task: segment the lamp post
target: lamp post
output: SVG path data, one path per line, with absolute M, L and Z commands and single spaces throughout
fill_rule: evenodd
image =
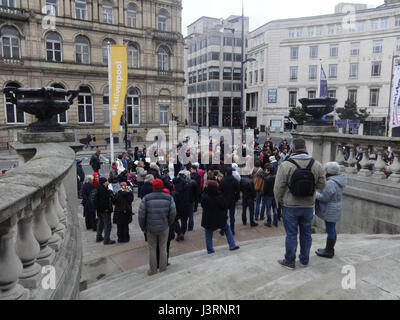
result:
M 233 125 L 233 99 L 234 101 L 233 94 L 233 80 L 234 62 L 235 62 L 234 58 L 235 52 L 234 48 L 235 44 L 235 29 L 233 28 L 227 28 L 225 27 L 221 29 L 221 33 L 222 32 L 225 30 L 231 31 L 232 33 L 232 60 L 231 79 L 231 113 L 230 118 L 231 128 Z
M 386 120 L 386 127 L 385 131 L 386 135 L 391 137 L 392 135 L 392 131 L 390 127 L 390 121 L 391 117 L 390 112 L 391 114 L 392 100 L 392 94 L 393 84 L 394 72 L 393 72 L 395 60 L 396 58 L 400 58 L 400 55 L 393 55 L 392 59 L 391 76 L 390 88 L 389 101 L 388 116 Z M 398 61 L 397 62 L 399 65 L 400 63 L 399 61 Z

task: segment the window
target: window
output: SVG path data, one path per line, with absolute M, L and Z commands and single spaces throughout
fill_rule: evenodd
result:
M 372 65 L 371 76 L 380 76 L 381 74 L 381 62 L 379 61 L 374 61 L 376 62 L 372 62 Z
M 218 61 L 220 60 L 220 56 L 219 52 L 209 52 L 208 55 L 208 61 Z
M 223 80 L 232 80 L 232 69 L 230 68 L 224 68 L 223 73 Z
M 207 81 L 207 69 L 205 69 L 207 68 L 203 69 L 203 81 Z
M 297 91 L 289 91 L 289 107 L 296 107 L 297 103 Z
M 329 65 L 329 78 L 333 79 L 337 78 L 337 64 L 333 64 Z
M 168 111 L 169 107 L 167 106 L 160 106 L 160 125 L 168 125 Z
M 337 57 L 338 55 L 339 45 L 337 44 L 332 44 L 334 45 L 330 45 L 330 57 Z
M 317 66 L 315 65 L 311 66 L 309 66 L 309 80 L 316 80 L 317 78 Z
M 2 57 L 5 58 L 19 59 L 21 58 L 20 47 L 20 40 L 18 31 L 14 28 L 10 27 L 4 27 L 1 31 L 1 40 L 0 44 Z
M 316 92 L 315 90 L 312 90 L 308 91 L 308 98 L 311 99 L 315 99 L 316 97 Z
M 89 43 L 88 39 L 82 36 L 78 36 L 75 41 L 76 61 L 76 63 L 81 64 L 90 64 L 90 56 Z
M 290 80 L 297 80 L 298 78 L 298 67 L 290 67 Z
M 224 46 L 232 46 L 233 44 L 233 38 L 231 37 L 224 37 Z
M 387 29 L 388 25 L 388 20 L 387 18 L 383 18 L 382 20 L 381 18 L 380 28 L 383 29 Z
M 333 24 L 329 24 L 328 27 L 328 34 L 334 34 L 335 30 L 335 25 Z
M 255 84 L 259 83 L 258 82 L 258 70 L 256 70 L 255 72 L 254 70 Z
M 197 71 L 193 72 L 193 83 L 196 83 L 197 81 L 197 72 L 195 72 Z
M 223 57 L 223 61 L 232 61 L 232 53 L 224 53 Z
M 109 100 L 109 90 L 108 86 L 104 89 L 103 94 L 103 107 L 104 119 L 104 123 L 105 125 L 109 125 L 110 123 L 110 117 Z
M 350 70 L 349 77 L 352 78 L 357 78 L 358 76 L 359 64 L 357 63 L 351 63 L 350 66 Z
M 311 46 L 310 49 L 310 57 L 311 59 L 315 59 L 318 58 L 318 46 Z
M 158 30 L 161 31 L 167 31 L 167 17 L 166 15 L 163 11 L 158 14 L 157 21 Z
M 308 35 L 309 37 L 313 37 L 314 35 L 315 27 L 308 27 Z
M 298 59 L 298 55 L 299 49 L 298 47 L 293 47 L 291 48 L 290 49 L 290 57 L 292 60 L 296 60 Z
M 75 3 L 75 13 L 76 19 L 85 20 L 87 20 L 87 5 L 86 0 L 76 0 Z
M 331 98 L 336 98 L 336 90 L 328 90 L 328 97 Z
M 235 38 L 235 46 L 238 47 L 242 47 L 242 39 L 240 38 Z
M 140 125 L 140 94 L 137 88 L 130 88 L 127 95 L 126 102 L 128 118 L 128 124 L 131 125 Z
M 108 66 L 108 45 L 111 44 L 109 45 L 115 44 L 114 40 L 110 39 L 105 39 L 102 44 L 102 62 L 104 66 Z
M 128 5 L 127 14 L 127 23 L 128 27 L 136 28 L 137 26 L 137 9 L 135 5 L 131 4 Z
M 61 40 L 60 36 L 57 33 L 51 32 L 46 35 L 46 55 L 47 61 L 57 62 L 61 62 L 62 60 Z
M 221 41 L 221 38 L 217 36 L 210 36 L 208 39 L 208 44 L 211 45 L 215 45 L 219 46 Z
M 90 88 L 86 86 L 82 86 L 79 88 L 78 103 L 78 122 L 81 123 L 93 123 L 93 110 L 92 93 Z
M 112 3 L 109 1 L 103 1 L 102 7 L 103 17 L 103 22 L 105 23 L 112 24 L 113 22 L 113 10 Z
M 220 70 L 219 67 L 210 67 L 208 71 L 209 76 L 209 80 L 219 80 L 220 73 L 219 70 Z
M 357 103 L 357 91 L 356 89 L 352 89 L 348 91 L 348 100 L 349 100 L 354 103 Z
M 169 69 L 169 56 L 168 52 L 165 47 L 160 47 L 158 50 L 157 54 L 158 56 L 158 69 L 162 71 L 168 71 Z
M 67 111 L 64 111 L 64 112 L 55 116 L 54 117 L 58 123 L 67 123 Z M 65 87 L 62 85 L 58 83 L 54 83 L 56 84 L 52 84 L 51 87 L 60 89 L 64 89 L 65 91 Z
M 358 56 L 360 51 L 360 43 L 358 42 L 354 42 L 356 43 L 351 43 L 351 55 L 354 56 Z
M 397 39 L 396 46 L 396 50 L 400 52 L 400 37 L 398 38 Z
M 322 35 L 322 29 L 323 31 L 322 26 L 317 26 L 316 29 L 316 35 L 318 36 Z
M 379 19 L 375 19 L 371 21 L 371 26 L 372 30 L 378 30 L 379 28 Z
M 242 62 L 242 55 L 240 54 L 235 54 L 235 61 L 238 62 Z
M 396 27 L 400 27 L 400 14 L 399 16 L 395 16 L 395 25 Z
M 208 92 L 219 92 L 220 90 L 220 82 L 218 81 L 209 81 L 208 84 Z
M 234 68 L 233 75 L 233 80 L 241 80 L 241 69 L 239 68 Z
M 16 6 L 16 1 L 14 0 L 2 0 L 2 2 L 0 2 L 0 5 L 7 7 L 15 8 Z
M 295 29 L 289 29 L 289 38 L 294 38 L 295 36 Z
M 297 28 L 296 31 L 296 36 L 298 37 L 302 37 L 303 29 L 304 28 Z
M 262 84 L 264 81 L 264 69 L 261 69 L 260 72 L 260 80 Z
M 382 51 L 382 45 L 383 41 L 381 40 L 374 40 L 373 43 L 373 53 L 381 53 Z
M 378 106 L 379 102 L 379 89 L 370 89 L 370 106 Z
M 249 80 L 249 85 L 252 85 L 253 76 L 253 72 L 251 70 L 249 73 L 249 77 L 248 82 Z
M 343 31 L 343 29 L 342 24 L 336 24 L 336 32 L 337 34 L 341 34 Z
M 356 24 L 357 28 L 357 32 L 364 32 L 365 26 L 365 22 L 363 21 L 358 21 Z
M 139 51 L 138 47 L 134 44 L 133 43 L 129 43 L 127 47 L 127 51 L 128 65 L 129 68 L 139 68 Z
M 17 110 L 16 105 L 11 102 L 9 98 L 4 97 L 5 104 L 6 122 L 7 124 L 24 123 L 25 123 L 25 115 L 23 111 Z M 9 83 L 4 87 L 9 87 L 20 88 L 21 86 L 17 83 Z
M 202 82 L 203 80 L 203 72 L 204 71 L 200 70 L 198 72 L 198 82 Z
M 49 15 L 53 15 L 58 16 L 58 0 L 46 0 L 46 14 Z
M 232 82 L 223 82 L 223 91 L 228 92 L 232 91 Z

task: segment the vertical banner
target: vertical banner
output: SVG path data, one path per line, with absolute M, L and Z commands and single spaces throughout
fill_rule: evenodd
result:
M 400 98 L 400 65 L 397 65 L 394 77 L 393 96 L 392 110 L 391 119 L 391 129 L 395 128 L 400 127 L 400 121 L 398 109 L 398 106 Z
M 128 77 L 127 56 L 127 50 L 126 46 L 110 45 L 109 67 L 110 97 L 109 96 L 110 101 L 109 102 L 110 108 L 112 132 L 117 134 L 120 130 L 120 122 L 122 113 L 124 109 L 126 92 L 127 90 Z

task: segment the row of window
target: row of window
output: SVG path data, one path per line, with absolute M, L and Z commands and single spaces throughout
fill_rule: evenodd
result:
M 1 29 L 0 48 L 0 52 L 3 58 L 12 59 L 21 59 L 20 38 L 19 32 L 14 27 L 5 27 Z M 50 32 L 45 36 L 46 60 L 50 62 L 63 62 L 63 54 L 62 41 L 60 35 L 55 32 Z M 91 64 L 91 49 L 89 39 L 83 36 L 77 36 L 74 41 L 75 45 L 75 62 L 79 64 Z M 140 68 L 140 53 L 139 46 L 132 42 L 126 42 L 127 47 L 128 67 L 131 68 Z M 158 69 L 164 71 L 169 71 L 169 48 L 162 46 L 157 49 Z M 108 65 L 108 44 L 115 44 L 115 41 L 111 39 L 105 39 L 102 44 L 102 59 L 103 65 Z
M 77 103 L 78 111 L 78 123 L 83 124 L 90 124 L 94 123 L 94 113 L 93 94 L 91 89 L 87 86 L 80 86 Z M 127 92 L 126 101 L 127 121 L 129 125 L 140 125 L 141 122 L 140 117 L 141 110 L 140 101 L 140 91 L 136 88 L 129 88 Z M 6 124 L 12 124 L 25 123 L 25 116 L 24 112 L 17 110 L 16 106 L 7 98 L 4 95 L 5 106 Z M 109 103 L 109 91 L 107 86 L 103 93 L 103 100 L 104 122 L 105 126 L 110 124 Z M 169 106 L 160 106 L 160 125 L 168 125 L 169 113 Z M 67 110 L 65 112 L 57 116 L 57 121 L 60 123 L 68 123 Z M 10 83 L 5 87 L 20 87 L 19 83 Z M 63 85 L 57 83 L 52 85 L 52 87 L 65 89 Z
M 219 67 L 209 67 L 207 70 L 207 68 L 199 70 L 200 71 L 189 72 L 188 76 L 189 80 L 189 84 L 210 80 L 220 80 L 220 71 Z M 223 68 L 223 80 L 241 80 L 241 69 L 239 68 L 234 68 L 232 73 L 232 68 L 228 67 L 224 67 L 226 68 Z
M 259 69 L 261 70 L 251 71 L 249 72 L 248 79 L 248 84 L 251 85 L 259 83 L 257 82 L 263 83 L 264 81 L 264 69 Z M 260 80 L 259 78 L 260 75 Z M 254 74 L 254 78 L 253 77 Z M 253 81 L 254 80 L 254 83 Z
M 220 61 L 220 53 L 218 52 L 208 52 L 208 54 L 204 54 L 202 55 L 188 60 L 188 68 L 193 67 L 200 64 L 206 63 L 210 61 Z M 233 62 L 241 62 L 242 60 L 242 54 L 223 53 L 223 61 L 232 61 L 232 57 L 233 58 Z
M 209 46 L 221 46 L 221 41 L 223 41 L 223 45 L 225 46 L 229 46 L 242 47 L 242 39 L 240 38 L 226 37 L 222 37 L 222 35 L 220 36 L 210 36 L 206 39 L 202 39 L 196 42 L 197 41 L 192 41 L 192 42 L 189 46 L 189 54 L 196 52 Z
M 328 35 L 341 34 L 345 31 L 352 32 L 362 32 L 366 31 L 366 25 L 367 21 L 358 21 L 354 22 L 346 23 L 347 24 L 342 23 L 328 24 L 327 29 Z M 319 25 L 317 26 L 312 26 L 305 28 L 301 27 L 289 29 L 289 38 L 300 38 L 304 36 L 312 37 L 317 36 L 322 36 L 324 27 L 325 26 Z M 374 19 L 370 21 L 371 25 L 371 30 L 375 31 L 378 30 L 384 30 L 389 28 L 389 18 L 385 17 L 385 18 Z M 394 27 L 400 27 L 400 15 L 395 16 Z M 306 28 L 306 34 L 304 31 Z
M 382 61 L 372 61 L 371 64 L 371 76 L 376 77 L 381 76 L 382 65 Z M 359 70 L 359 63 L 350 63 L 349 74 L 349 78 L 354 79 L 358 78 Z M 328 77 L 331 79 L 336 79 L 338 71 L 338 64 L 330 64 L 328 68 Z M 318 67 L 317 65 L 313 65 L 309 67 L 309 73 L 308 80 L 317 80 Z M 290 81 L 298 81 L 298 66 L 290 66 Z
M 382 53 L 383 49 L 383 40 L 373 40 L 372 53 Z M 350 56 L 358 56 L 360 53 L 360 42 L 351 42 Z M 330 44 L 330 57 L 339 57 L 339 44 Z M 309 57 L 312 59 L 318 59 L 318 51 L 319 47 L 316 45 L 309 47 Z M 290 60 L 298 60 L 299 56 L 299 47 L 290 47 Z M 400 37 L 396 39 L 396 50 L 400 52 Z
M 221 83 L 218 81 L 210 81 L 206 82 L 200 83 L 196 85 L 192 85 L 188 86 L 188 94 L 204 93 L 211 92 L 219 92 L 221 89 Z M 241 83 L 223 82 L 222 83 L 222 91 L 227 92 L 241 92 Z

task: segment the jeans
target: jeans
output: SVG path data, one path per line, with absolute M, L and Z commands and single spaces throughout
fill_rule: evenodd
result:
M 208 229 L 205 229 L 205 235 L 207 251 L 210 254 L 215 252 L 215 250 L 213 248 L 213 231 Z M 231 249 L 235 248 L 236 246 L 230 227 L 227 223 L 224 228 L 221 229 L 224 233 L 226 236 L 229 247 Z
M 327 235 L 328 239 L 336 239 L 337 236 L 336 231 L 336 223 L 334 222 L 329 222 L 325 221 Z
M 111 215 L 112 214 L 107 211 L 105 212 L 98 212 L 98 218 L 97 235 L 97 239 L 100 239 L 102 235 L 104 228 L 104 241 L 105 243 L 110 241 L 110 235 L 112 227 L 111 220 Z
M 230 224 L 230 228 L 232 232 L 234 232 L 235 226 L 235 213 L 236 207 L 235 209 L 235 204 L 234 204 L 227 210 L 229 210 Z
M 138 198 L 141 198 L 142 200 L 142 190 L 144 183 L 143 181 L 139 182 L 138 183 Z
M 191 205 L 190 203 L 189 210 L 189 216 L 188 231 L 193 231 L 194 225 L 194 203 L 192 203 Z
M 256 194 L 256 201 L 255 214 L 255 218 L 258 219 L 260 211 L 260 205 L 262 198 L 263 194 L 259 191 L 257 191 Z
M 278 222 L 278 215 L 276 203 L 274 197 L 266 196 L 264 196 L 263 199 L 261 211 L 260 216 L 262 221 L 264 217 L 265 206 L 266 208 L 267 214 L 267 223 L 270 224 L 271 224 L 271 208 L 272 206 L 273 214 L 273 220 L 274 224 L 277 224 Z
M 243 201 L 242 219 L 243 224 L 246 224 L 247 222 L 247 215 L 246 217 L 247 206 L 249 209 L 250 221 L 251 225 L 255 224 L 254 217 L 254 199 L 249 199 L 243 198 L 242 203 Z
M 285 261 L 286 264 L 295 264 L 297 245 L 297 237 L 298 229 L 300 229 L 300 253 L 299 257 L 300 261 L 303 265 L 307 265 L 309 262 L 309 255 L 312 242 L 312 232 L 311 227 L 313 219 L 313 208 L 301 207 L 287 207 L 283 206 L 283 221 L 286 233 L 286 240 L 285 244 L 286 248 Z

